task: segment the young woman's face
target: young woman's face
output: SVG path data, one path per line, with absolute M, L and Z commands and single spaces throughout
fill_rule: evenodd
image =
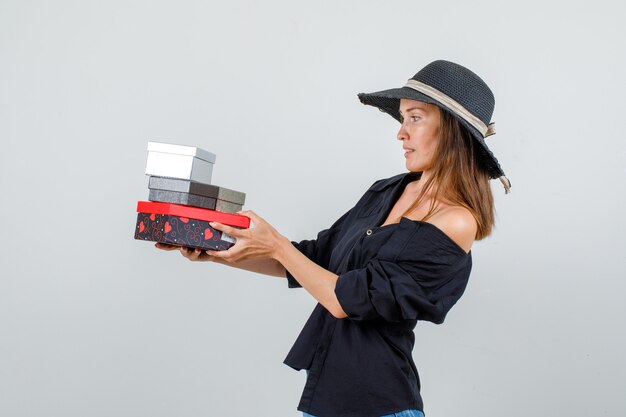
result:
M 409 171 L 416 172 L 428 170 L 431 166 L 434 153 L 439 139 L 440 111 L 438 107 L 434 105 L 408 99 L 401 99 L 400 103 L 401 127 L 396 137 L 403 142 L 403 148 L 405 152 L 406 166 Z

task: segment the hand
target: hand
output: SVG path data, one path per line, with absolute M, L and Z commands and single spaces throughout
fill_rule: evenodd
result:
M 191 261 L 216 261 L 216 258 L 208 254 L 204 251 L 200 249 L 189 248 L 182 246 L 171 245 L 162 243 L 156 243 L 155 247 L 159 249 L 169 251 L 176 250 L 180 250 L 181 254 L 185 257 Z
M 247 260 L 262 259 L 270 259 L 275 258 L 281 242 L 287 239 L 278 233 L 271 225 L 262 218 L 249 210 L 246 211 L 240 211 L 236 214 L 241 214 L 249 217 L 255 226 L 245 229 L 239 229 L 216 222 L 210 222 L 211 227 L 228 234 L 236 239 L 236 244 L 227 250 L 217 251 L 207 250 L 206 253 L 210 256 L 221 259 L 230 263 Z

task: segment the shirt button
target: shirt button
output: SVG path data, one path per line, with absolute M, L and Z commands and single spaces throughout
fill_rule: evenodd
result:
M 366 232 L 366 233 L 368 236 L 372 234 L 372 230 L 370 229 L 369 228 Z

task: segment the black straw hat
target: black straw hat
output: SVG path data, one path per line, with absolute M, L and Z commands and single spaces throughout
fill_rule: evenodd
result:
M 362 93 L 357 95 L 363 104 L 374 106 L 380 110 L 389 114 L 395 119 L 400 121 L 399 106 L 402 98 L 433 104 L 449 112 L 456 117 L 478 142 L 480 153 L 478 163 L 485 166 L 491 179 L 499 178 L 504 186 L 505 192 L 509 192 L 511 185 L 495 157 L 486 144 L 485 138 L 495 134 L 495 125 L 491 120 L 495 104 L 495 99 L 492 92 L 484 81 L 469 69 L 455 63 L 443 60 L 437 60 L 427 65 L 411 78 L 403 87 L 366 94 Z

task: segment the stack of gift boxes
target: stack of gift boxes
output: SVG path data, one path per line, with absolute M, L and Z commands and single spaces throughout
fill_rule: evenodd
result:
M 235 242 L 234 238 L 210 226 L 209 222 L 217 222 L 238 228 L 249 228 L 250 218 L 235 213 L 241 210 L 245 201 L 245 193 L 211 184 L 212 172 L 216 155 L 196 147 L 156 142 L 148 142 L 148 154 L 146 173 L 149 177 L 149 201 L 139 201 L 137 205 L 138 214 L 135 231 L 135 239 L 153 241 L 193 248 L 220 250 L 229 249 Z

